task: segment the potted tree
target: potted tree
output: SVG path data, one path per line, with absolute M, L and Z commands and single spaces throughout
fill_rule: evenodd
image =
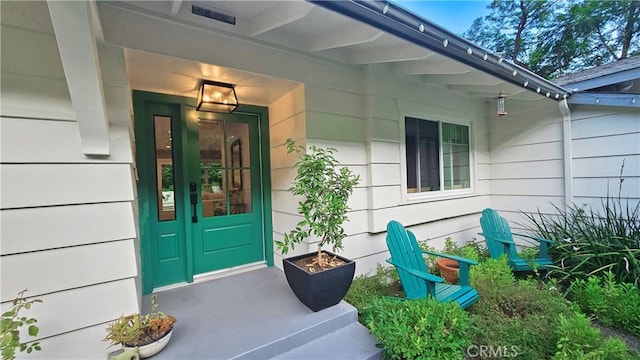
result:
M 126 350 L 133 348 L 138 348 L 140 358 L 145 358 L 153 356 L 164 348 L 170 340 L 175 322 L 178 321 L 173 316 L 157 311 L 158 305 L 156 301 L 155 295 L 151 297 L 152 311 L 148 314 L 142 315 L 138 313 L 121 317 L 108 325 L 107 330 L 108 334 L 104 340 L 111 342 L 111 346 L 120 344 Z
M 316 236 L 319 240 L 316 252 L 283 259 L 285 275 L 292 290 L 302 303 L 315 312 L 337 304 L 342 299 L 350 287 L 355 271 L 355 262 L 322 249 L 323 245 L 331 245 L 334 252 L 342 248 L 342 241 L 346 235 L 342 226 L 343 222 L 347 220 L 346 213 L 348 209 L 347 202 L 360 178 L 346 167 L 338 168 L 338 163 L 334 156 L 336 149 L 311 146 L 307 152 L 304 147 L 298 145 L 291 139 L 286 139 L 287 154 L 295 153 L 299 156 L 294 166 L 297 172 L 294 184 L 289 190 L 293 195 L 302 196 L 303 200 L 298 202 L 298 211 L 303 217 L 294 230 L 284 235 L 283 241 L 276 241 L 276 245 L 285 256 L 297 244 L 312 236 Z

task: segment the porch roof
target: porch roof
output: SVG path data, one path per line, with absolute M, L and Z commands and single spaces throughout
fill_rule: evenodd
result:
M 460 95 L 478 99 L 493 100 L 500 92 L 508 94 L 511 99 L 528 100 L 552 99 L 561 100 L 571 92 L 485 50 L 422 17 L 386 1 L 220 1 L 204 2 L 167 0 L 150 2 L 140 1 L 123 1 L 108 4 L 147 15 L 187 25 L 198 29 L 226 35 L 240 42 L 247 42 L 330 61 L 382 70 Z M 152 77 L 132 76 L 131 81 L 132 88 L 194 97 L 200 79 L 207 78 L 206 65 L 194 66 L 195 61 L 190 61 L 177 72 L 176 59 L 163 60 L 161 55 L 138 51 L 127 51 L 127 65 L 131 74 L 175 73 L 180 76 Z M 236 84 L 236 91 L 243 102 L 264 105 L 290 90 L 294 84 L 285 80 L 242 72 L 226 67 L 214 67 L 209 75 Z M 150 60 L 155 55 L 160 61 Z

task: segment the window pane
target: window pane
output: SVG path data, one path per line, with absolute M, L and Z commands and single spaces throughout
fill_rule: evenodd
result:
M 420 192 L 435 191 L 440 190 L 440 177 L 439 140 L 438 123 L 433 121 L 422 120 L 418 122 L 418 140 L 419 162 L 419 173 Z
M 173 142 L 171 132 L 171 117 L 163 116 L 154 116 L 154 129 L 155 151 L 157 178 L 157 195 L 158 217 L 159 221 L 176 220 L 175 207 L 175 201 L 174 190 L 175 188 L 173 162 Z
M 407 190 L 410 194 L 418 191 L 417 186 L 418 183 L 417 172 L 418 165 L 417 158 L 418 151 L 417 146 L 417 127 L 418 119 L 406 118 L 405 121 L 405 130 L 406 134 L 405 138 L 406 142 L 406 166 L 407 186 Z
M 442 123 L 443 133 L 443 154 L 444 190 L 470 188 L 471 179 L 470 178 L 470 168 L 469 157 L 470 153 L 469 140 L 469 130 L 468 126 L 450 124 Z

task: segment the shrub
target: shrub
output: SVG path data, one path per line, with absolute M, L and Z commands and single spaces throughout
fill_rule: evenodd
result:
M 574 204 L 569 206 L 567 210 L 554 206 L 558 215 L 545 215 L 539 212 L 535 214 L 525 214 L 533 224 L 533 230 L 541 237 L 557 240 L 555 244 L 550 247 L 550 254 L 554 261 L 551 273 L 559 275 L 562 280 L 571 280 L 596 274 L 601 276 L 604 272 L 609 271 L 613 272 L 617 281 L 622 282 L 638 283 L 640 276 L 640 202 L 632 209 L 628 203 L 624 206 L 619 198 L 606 197 L 602 201 L 603 214 L 592 208 L 584 208 Z
M 568 295 L 587 313 L 593 313 L 601 323 L 614 327 L 635 335 L 640 336 L 640 292 L 635 285 L 626 283 L 616 283 L 614 273 L 606 272 L 603 278 L 592 276 L 586 280 L 578 279 L 574 281 L 568 290 Z
M 463 246 L 459 246 L 456 242 L 454 242 L 450 236 L 445 239 L 445 247 L 443 250 L 444 253 L 463 257 L 479 261 L 487 259 L 490 257 L 487 247 L 479 242 L 474 238 Z
M 573 311 L 569 303 L 559 292 L 549 290 L 546 285 L 541 284 L 534 280 L 525 280 L 515 281 L 505 256 L 498 259 L 490 259 L 471 268 L 471 283 L 478 291 L 480 295 L 478 302 L 469 309 L 472 321 L 471 334 L 474 344 L 478 346 L 489 346 L 493 348 L 505 347 L 509 349 L 514 349 L 518 354 L 518 359 L 526 359 L 537 360 L 550 358 L 555 352 L 557 337 L 549 332 L 558 324 L 558 314 L 572 314 Z
M 464 351 L 471 343 L 468 331 L 470 323 L 468 314 L 455 303 L 439 303 L 433 299 L 409 300 L 405 301 L 391 298 L 382 298 L 374 301 L 373 305 L 366 315 L 366 324 L 382 345 L 386 357 L 390 359 L 461 359 L 464 355 Z
M 20 330 L 23 326 L 27 326 L 27 334 L 32 337 L 38 336 L 39 328 L 34 324 L 38 321 L 34 318 L 31 318 L 21 315 L 21 311 L 30 309 L 33 304 L 38 303 L 42 303 L 42 300 L 38 299 L 27 300 L 24 295 L 28 291 L 26 289 L 19 292 L 17 297 L 12 301 L 10 309 L 2 314 L 0 318 L 0 349 L 3 360 L 8 359 L 10 360 L 15 358 L 16 349 L 17 351 L 29 353 L 42 350 L 38 342 L 29 343 L 25 342 L 21 342 L 20 335 Z
M 371 276 L 361 275 L 355 278 L 352 283 L 350 288 L 345 297 L 345 301 L 357 308 L 360 317 L 371 305 L 375 299 L 386 296 L 395 296 L 402 297 L 404 296 L 399 283 L 397 272 L 395 268 L 378 265 L 375 275 Z
M 577 360 L 582 359 L 605 360 L 621 360 L 632 359 L 626 345 L 621 339 L 615 338 L 610 338 L 604 339 L 598 329 L 592 327 L 588 318 L 582 314 L 577 312 L 568 317 L 560 315 L 559 320 L 559 324 L 555 331 L 556 335 L 559 339 L 557 343 L 557 351 L 551 360 Z

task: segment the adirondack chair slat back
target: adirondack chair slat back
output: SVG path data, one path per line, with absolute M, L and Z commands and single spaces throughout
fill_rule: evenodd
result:
M 391 254 L 391 258 L 393 262 L 413 269 L 428 273 L 428 271 L 415 236 L 411 236 L 410 232 L 406 231 L 402 225 L 396 221 L 389 221 L 387 228 L 388 233 L 386 239 L 387 245 Z M 424 281 L 407 273 L 399 268 L 397 269 L 400 279 L 407 296 L 410 298 L 414 294 L 425 294 L 426 290 L 426 286 Z
M 505 253 L 503 244 L 499 242 L 490 240 L 493 238 L 498 238 L 511 243 L 514 243 L 512 234 L 507 220 L 499 215 L 495 210 L 488 208 L 483 210 L 481 219 L 480 219 L 482 230 L 485 235 L 487 246 L 492 258 L 497 258 Z M 514 247 L 511 247 L 508 257 L 512 258 L 516 255 Z

